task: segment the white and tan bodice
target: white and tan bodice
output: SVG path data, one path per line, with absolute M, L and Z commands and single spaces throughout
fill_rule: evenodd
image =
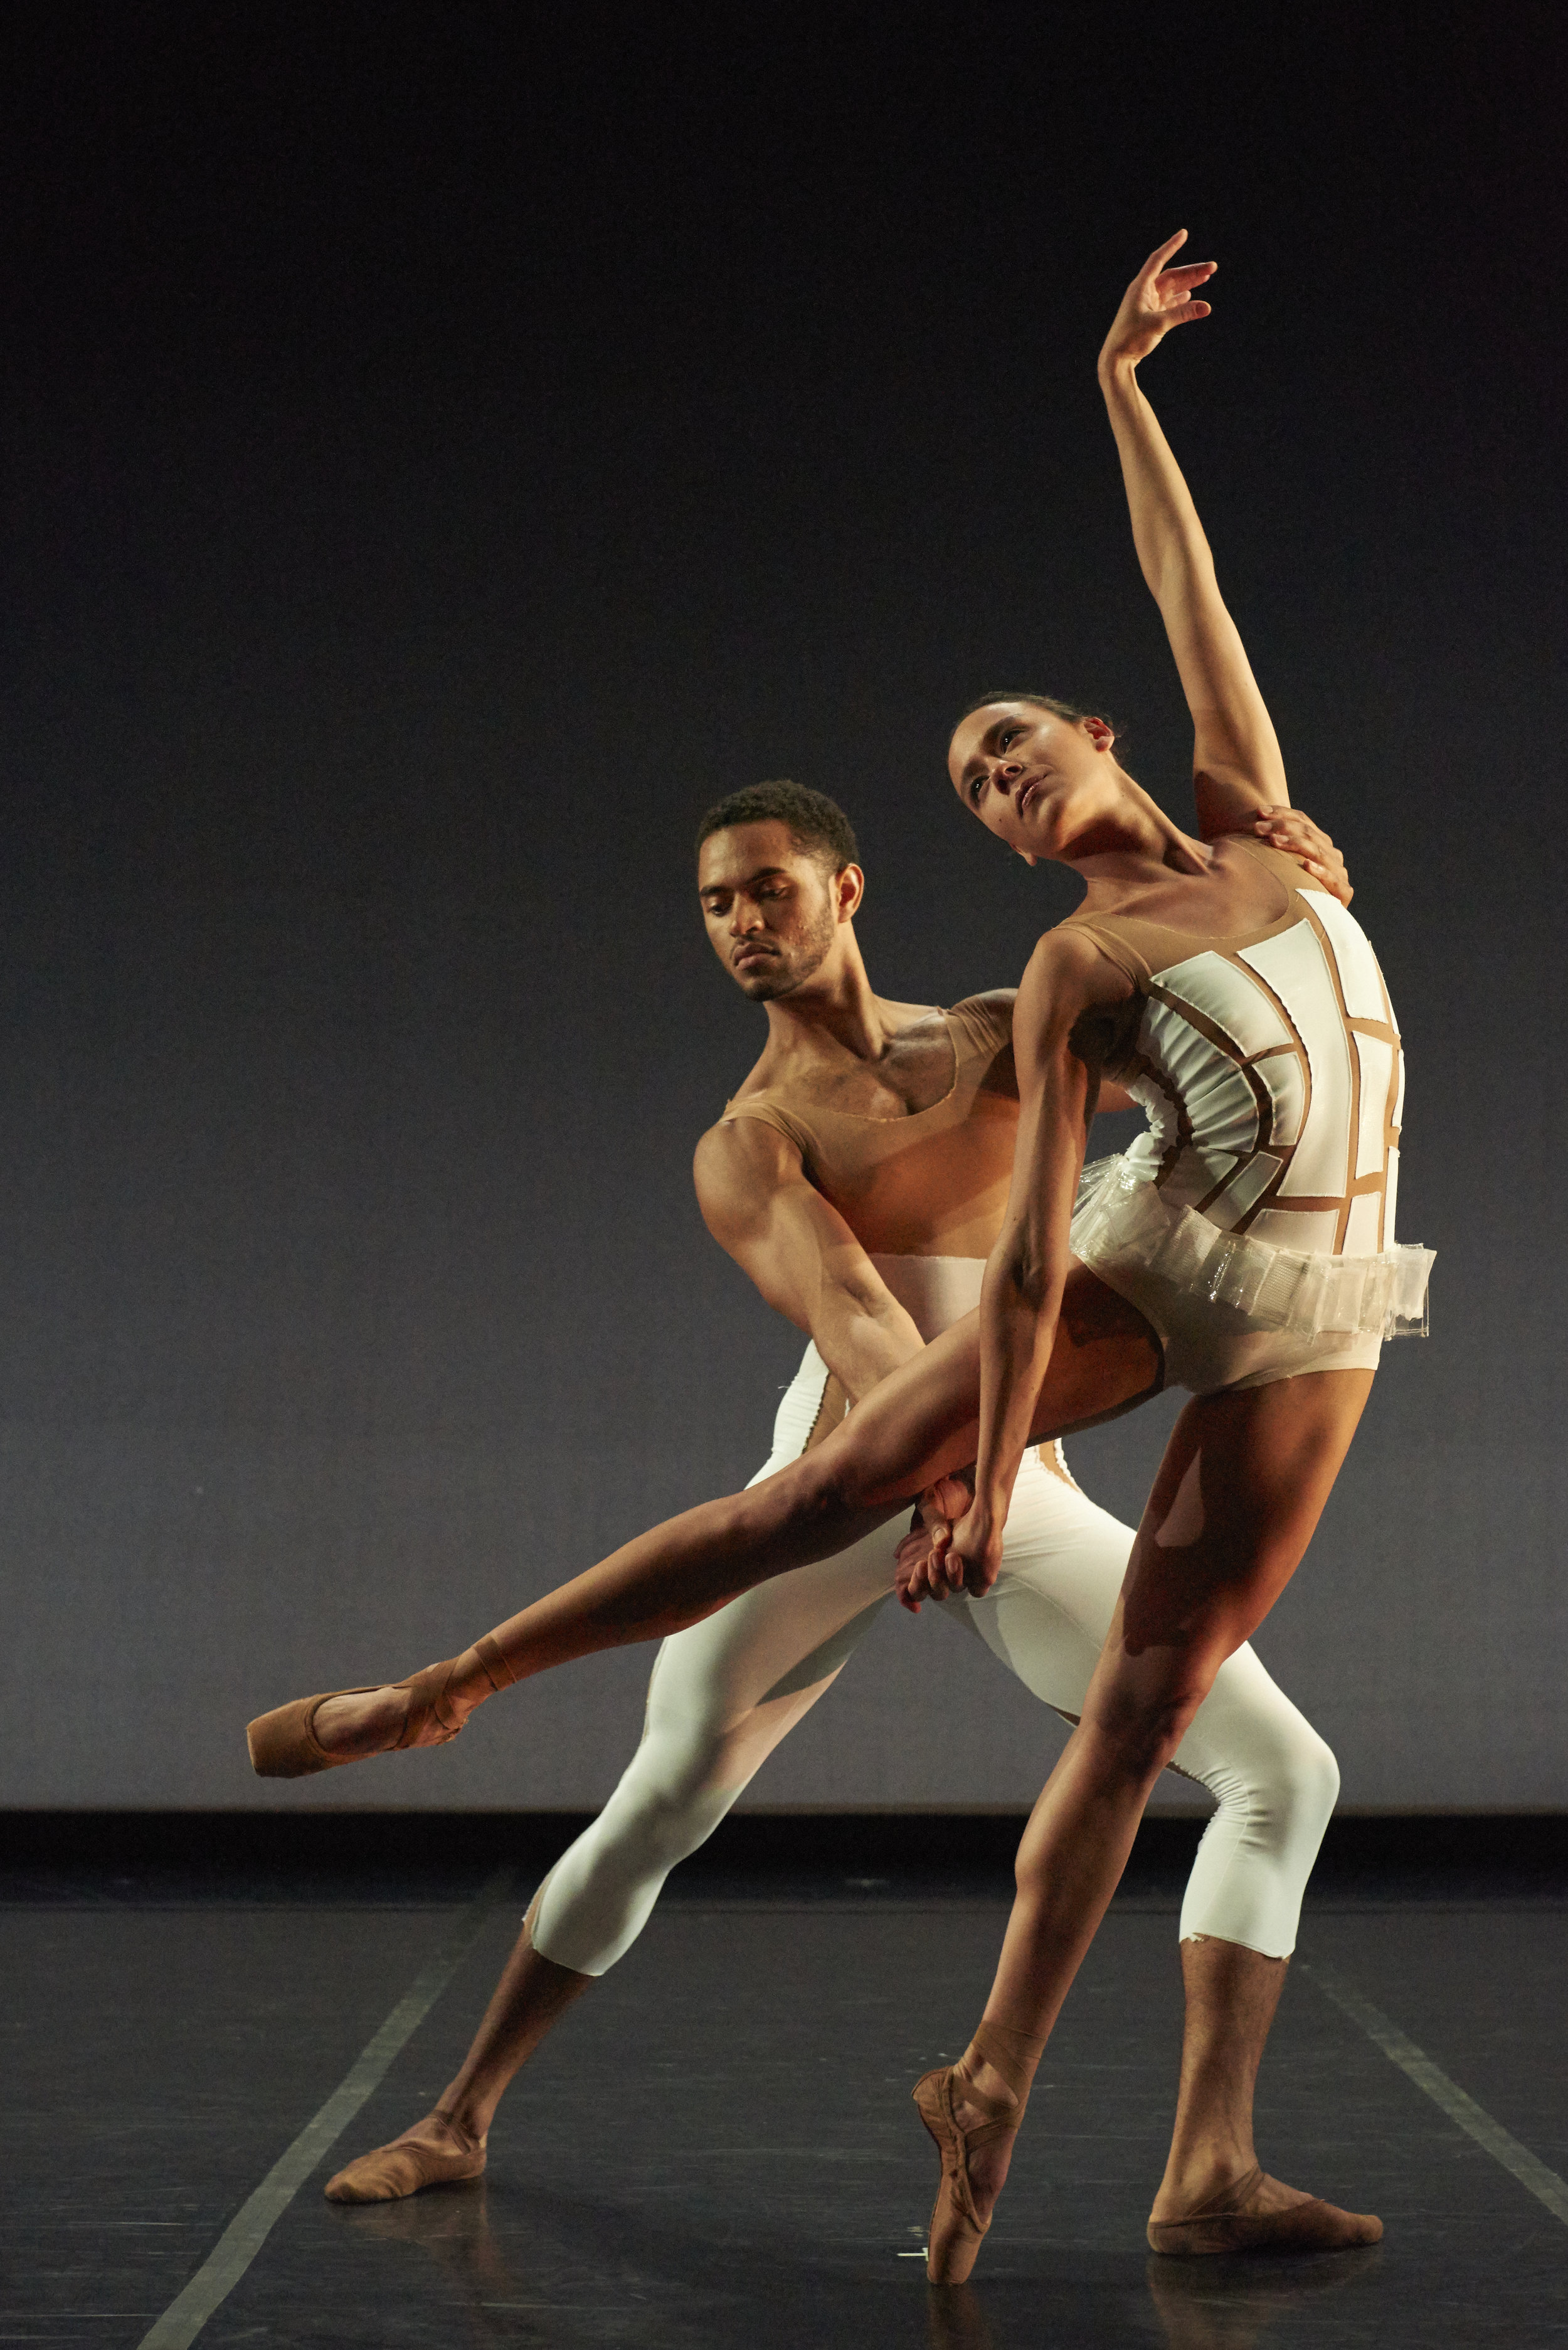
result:
M 1351 913 L 1326 894 L 1294 888 L 1291 860 L 1262 850 L 1289 902 L 1271 925 L 1234 939 L 1205 940 L 1129 917 L 1072 918 L 1132 977 L 1138 999 L 1114 1066 L 1106 1067 L 1146 1109 L 1149 1127 L 1125 1156 L 1127 1175 L 1153 1182 L 1170 1209 L 1189 1208 L 1216 1226 L 1294 1252 L 1366 1257 L 1393 1248 L 1404 1075 L 1403 1052 L 1387 991 L 1370 943 Z

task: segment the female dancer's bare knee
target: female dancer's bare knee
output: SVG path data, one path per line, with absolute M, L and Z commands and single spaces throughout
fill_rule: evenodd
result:
M 888 1520 L 902 1503 L 867 1498 L 872 1489 L 864 1462 L 838 1431 L 771 1479 L 748 1489 L 725 1505 L 735 1513 L 735 1537 L 774 1558 L 801 1565 L 836 1554 Z

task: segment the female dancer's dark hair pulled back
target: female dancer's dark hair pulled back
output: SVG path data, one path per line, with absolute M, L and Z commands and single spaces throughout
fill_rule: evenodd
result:
M 959 714 L 955 726 L 978 711 L 996 703 L 1022 702 L 1040 707 L 1070 723 L 1078 723 L 1089 717 L 1099 717 L 1117 733 L 1120 730 L 1103 709 L 1084 707 L 1054 696 L 1030 690 L 1012 689 L 986 692 L 975 698 Z

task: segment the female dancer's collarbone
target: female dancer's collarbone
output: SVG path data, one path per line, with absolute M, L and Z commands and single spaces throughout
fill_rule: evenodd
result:
M 1227 834 L 1210 844 L 1189 844 L 1205 860 L 1203 871 L 1155 868 L 1143 874 L 1104 875 L 1085 871 L 1086 894 L 1076 912 L 1089 920 L 1115 917 L 1135 920 L 1216 943 L 1277 920 L 1287 910 L 1290 897 L 1279 879 L 1241 842 Z

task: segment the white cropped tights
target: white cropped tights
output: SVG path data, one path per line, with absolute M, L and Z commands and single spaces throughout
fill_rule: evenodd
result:
M 770 1580 L 660 1646 L 650 1679 L 643 1741 L 601 1814 L 554 1866 L 534 1915 L 533 1946 L 556 1963 L 593 1977 L 608 1970 L 640 1934 L 670 1869 L 706 1840 L 779 1742 L 825 1694 L 891 1596 L 894 1555 L 908 1523 L 900 1518 L 835 1557 Z M 1334 1753 L 1279 1689 L 1249 1645 L 1229 1659 L 1177 1752 L 1176 1768 L 1209 1789 L 1219 1804 L 1199 1847 L 1181 1909 L 1179 1936 L 1214 1936 L 1280 1958 L 1293 1951 L 1303 1890 L 1338 1792 Z M 1017 1482 L 1006 1530 L 1002 1571 L 988 1596 L 945 1603 L 1040 1700 L 1064 1714 L 1079 1716 L 1123 1580 L 1134 1534 L 1028 1454 Z M 827 1370 L 812 1347 L 778 1409 L 774 1453 L 753 1484 L 798 1457 L 819 1409 Z

